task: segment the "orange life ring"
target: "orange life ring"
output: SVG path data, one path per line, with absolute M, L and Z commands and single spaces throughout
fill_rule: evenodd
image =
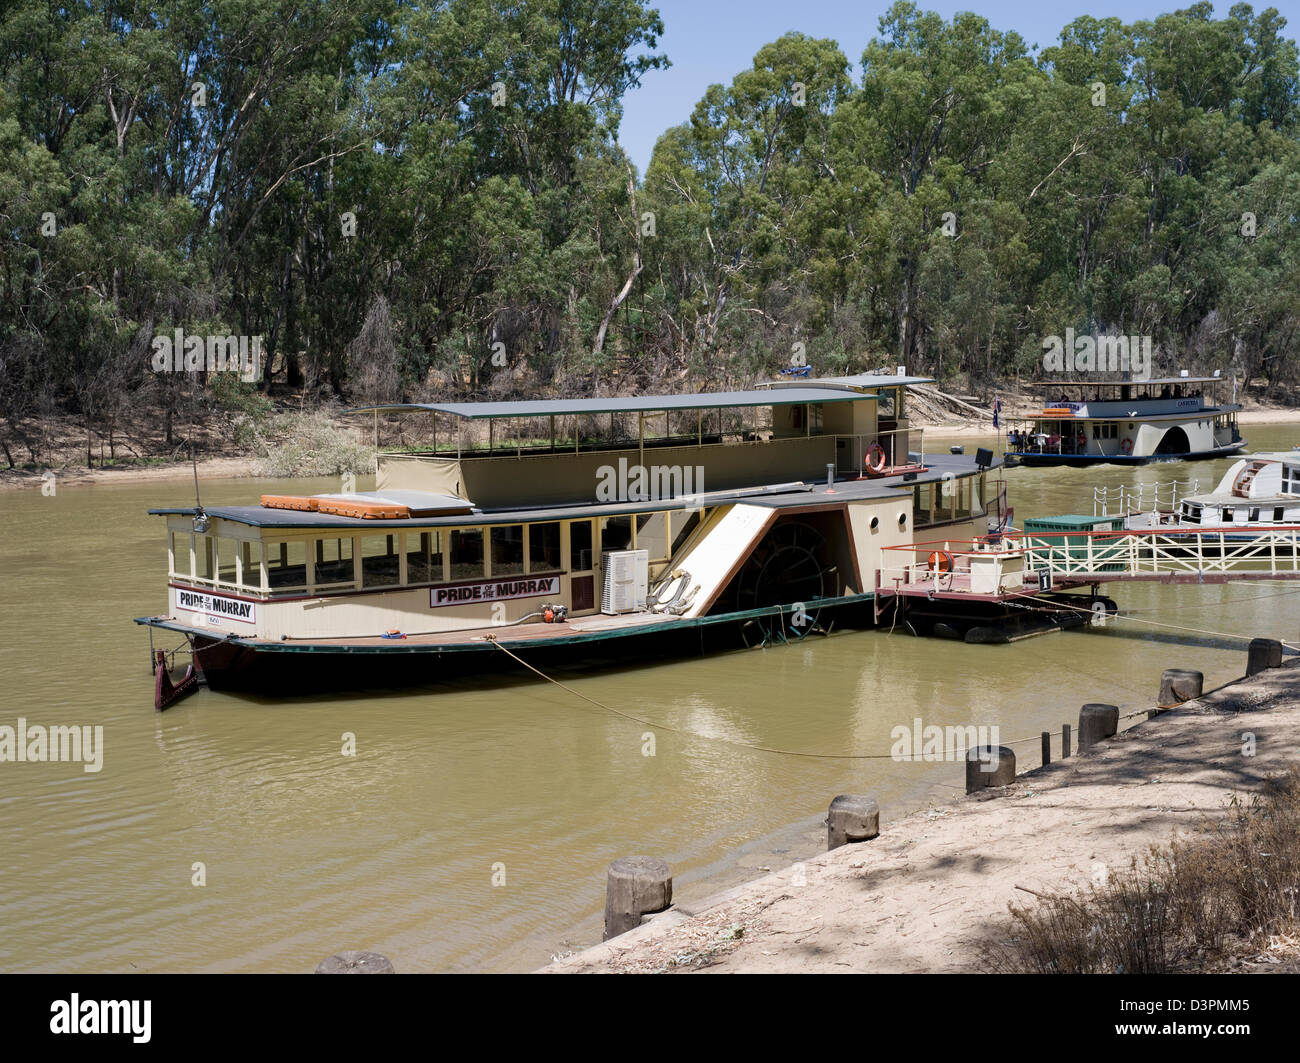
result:
M 952 554 L 946 551 L 932 551 L 929 556 L 929 568 L 933 571 L 946 573 L 950 573 L 953 569 L 954 560 Z
M 866 463 L 868 471 L 878 473 L 883 471 L 886 466 L 887 457 L 885 452 L 878 442 L 874 442 L 868 447 Z
M 1131 439 L 1126 437 L 1121 441 L 1121 448 L 1126 455 L 1131 452 L 1133 447 L 1133 443 Z

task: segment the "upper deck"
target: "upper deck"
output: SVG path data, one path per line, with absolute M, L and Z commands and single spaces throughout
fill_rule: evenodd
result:
M 904 408 L 906 387 L 928 378 L 869 374 L 859 376 L 783 382 L 747 391 L 560 400 L 376 405 L 346 412 L 374 417 L 378 490 L 426 491 L 468 500 L 484 512 L 540 505 L 584 504 L 626 497 L 658 498 L 740 489 L 796 481 L 824 479 L 829 465 L 841 476 L 859 474 L 873 442 L 883 448 L 889 465 L 902 465 L 921 442 L 909 429 Z M 425 443 L 379 454 L 379 417 L 396 414 L 404 418 L 402 430 L 425 431 Z
M 1039 389 L 1044 398 L 1044 408 L 1039 417 L 1061 418 L 1067 417 L 1073 420 L 1167 420 L 1207 413 L 1219 414 L 1240 410 L 1240 404 L 1219 404 L 1215 394 L 1217 385 L 1224 383 L 1223 378 L 1182 376 L 1138 381 L 1085 381 L 1081 382 L 1033 381 L 1029 385 Z

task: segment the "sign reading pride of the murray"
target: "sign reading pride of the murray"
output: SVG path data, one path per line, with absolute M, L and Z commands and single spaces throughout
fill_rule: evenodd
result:
M 430 605 L 435 608 L 484 601 L 508 600 L 558 594 L 559 589 L 559 576 L 481 582 L 452 586 L 430 588 Z
M 220 595 L 178 588 L 176 596 L 177 610 L 204 614 L 213 619 L 227 619 L 249 624 L 257 622 L 254 603 Z

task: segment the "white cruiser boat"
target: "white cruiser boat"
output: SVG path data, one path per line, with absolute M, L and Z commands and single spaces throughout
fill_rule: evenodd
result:
M 423 432 L 424 450 L 377 454 L 374 492 L 301 496 L 263 495 L 256 504 L 205 509 L 199 503 L 150 510 L 165 522 L 166 609 L 136 623 L 184 637 L 195 668 L 175 687 L 166 667 L 156 667 L 156 704 L 161 708 L 197 685 L 292 691 L 349 684 L 427 684 L 460 669 L 502 671 L 566 655 L 617 661 L 644 647 L 704 649 L 733 642 L 787 641 L 863 615 L 869 626 L 884 547 L 946 537 L 958 540 L 983 534 L 1006 517 L 1003 496 L 987 476 L 997 464 L 991 452 L 929 454 L 905 415 L 906 388 L 926 378 L 884 374 L 777 382 L 748 391 L 613 398 L 392 405 L 353 411 L 371 418 L 404 418 L 405 437 Z
M 1300 451 L 1253 454 L 1236 461 L 1228 470 L 1213 492 L 1186 496 L 1170 511 L 1127 514 L 1124 527 L 1201 530 L 1208 528 L 1222 529 L 1229 540 L 1240 540 L 1277 527 L 1300 525 Z
M 1009 423 L 1005 458 L 1008 465 L 1045 466 L 1103 464 L 1142 464 L 1155 461 L 1191 460 L 1223 457 L 1246 448 L 1235 421 L 1240 404 L 1219 404 L 1213 395 L 1222 378 L 1184 376 L 1142 381 L 1085 382 L 1035 381 L 1046 396 L 1041 414 L 1027 420 Z

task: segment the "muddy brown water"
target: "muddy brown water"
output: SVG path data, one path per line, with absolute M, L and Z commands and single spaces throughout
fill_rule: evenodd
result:
M 683 903 L 819 851 L 825 806 L 837 792 L 874 790 L 888 818 L 961 792 L 962 763 L 818 759 L 757 752 L 750 745 L 826 754 L 888 754 L 896 725 L 995 725 L 1028 767 L 1038 764 L 1038 733 L 1076 719 L 1081 702 L 1100 700 L 1134 711 L 1152 703 L 1163 667 L 1197 667 L 1212 687 L 1244 672 L 1245 644 L 1223 635 L 1300 637 L 1300 586 L 1278 582 L 1211 586 L 1114 585 L 1108 592 L 1139 621 L 1112 622 L 1105 630 L 1060 633 L 1008 646 L 969 646 L 877 631 L 841 632 L 795 645 L 665 661 L 565 678 L 577 691 L 649 723 L 622 719 L 541 680 L 504 683 L 491 677 L 403 691 L 275 701 L 203 691 L 163 714 L 153 712 L 147 633 L 130 622 L 165 606 L 165 548 L 161 520 L 146 516 L 148 506 L 190 503 L 186 483 L 1 492 L 0 726 L 103 726 L 102 770 L 70 762 L 0 763 L 0 971 L 307 971 L 339 949 L 372 949 L 390 956 L 399 971 L 527 970 L 599 939 L 605 866 L 616 856 L 643 853 L 668 859 Z M 1208 491 L 1229 461 L 1124 469 L 1014 470 L 1007 474 L 1017 517 L 1092 511 L 1092 485 L 1197 479 Z M 1248 427 L 1252 449 L 1288 449 L 1300 440 L 1300 424 Z M 245 480 L 204 484 L 206 504 L 246 502 L 268 486 Z M 277 491 L 339 489 L 320 480 L 274 483 Z M 343 756 L 345 732 L 356 736 L 356 756 Z

